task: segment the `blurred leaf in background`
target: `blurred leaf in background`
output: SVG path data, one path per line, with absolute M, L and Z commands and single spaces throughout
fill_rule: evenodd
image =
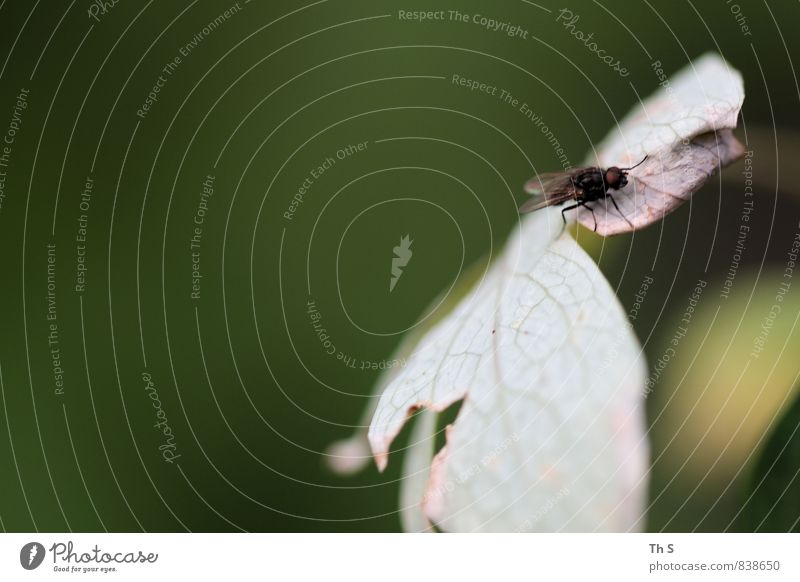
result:
M 751 531 L 784 532 L 800 532 L 800 390 L 796 390 L 797 395 L 793 403 L 771 435 L 757 464 L 750 478 L 752 489 L 744 505 Z

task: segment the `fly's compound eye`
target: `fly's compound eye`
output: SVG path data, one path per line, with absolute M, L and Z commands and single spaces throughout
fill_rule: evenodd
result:
M 614 166 L 605 171 L 605 181 L 608 187 L 616 189 L 622 187 L 627 183 L 625 178 L 624 173 Z

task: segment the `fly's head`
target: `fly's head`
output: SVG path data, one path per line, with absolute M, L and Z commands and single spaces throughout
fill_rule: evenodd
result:
M 616 166 L 612 166 L 605 171 L 604 180 L 607 188 L 617 190 L 626 186 L 628 182 L 626 171 Z

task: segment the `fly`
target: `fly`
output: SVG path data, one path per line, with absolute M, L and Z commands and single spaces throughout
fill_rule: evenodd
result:
M 598 230 L 594 209 L 586 203 L 606 198 L 610 198 L 615 208 L 633 229 L 633 224 L 622 213 L 611 193 L 612 190 L 618 190 L 626 186 L 628 182 L 627 176 L 629 171 L 640 165 L 647 159 L 646 155 L 641 161 L 632 167 L 622 168 L 615 166 L 604 169 L 597 167 L 580 167 L 567 172 L 546 173 L 535 176 L 526 183 L 525 190 L 533 196 L 519 208 L 519 213 L 527 213 L 549 206 L 561 205 L 569 201 L 576 202 L 562 210 L 562 217 L 566 225 L 565 212 L 582 207 L 591 211 L 594 221 L 594 231 Z

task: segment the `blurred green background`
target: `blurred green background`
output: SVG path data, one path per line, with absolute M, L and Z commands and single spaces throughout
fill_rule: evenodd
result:
M 699 278 L 707 282 L 694 322 L 648 398 L 653 462 L 648 530 L 752 530 L 746 503 L 760 449 L 791 400 L 798 373 L 798 289 L 791 288 L 759 358 L 749 355 L 779 288 L 800 217 L 800 187 L 792 172 L 800 151 L 797 22 L 800 10 L 795 2 L 526 2 L 260 2 L 33 2 L 10 0 L 0 3 L 0 132 L 15 131 L 6 161 L 0 212 L 0 388 L 0 525 L 7 531 L 377 531 L 397 531 L 397 456 L 382 476 L 373 468 L 344 479 L 324 466 L 325 447 L 351 433 L 368 401 L 381 363 L 389 358 L 405 333 L 436 312 L 429 306 L 472 262 L 497 251 L 516 222 L 522 182 L 535 173 L 563 166 L 546 135 L 500 94 L 504 90 L 541 117 L 576 166 L 636 102 L 656 89 L 655 60 L 670 74 L 706 51 L 719 51 L 745 78 L 746 98 L 738 136 L 753 151 L 754 213 L 728 299 L 720 298 L 735 253 L 745 189 L 741 161 L 714 178 L 682 209 L 645 231 L 609 239 L 577 232 L 630 309 L 645 277 L 654 278 L 634 325 L 653 367 L 665 351 Z M 556 21 L 564 7 L 581 17 L 576 25 L 631 72 L 623 79 Z M 407 233 L 413 240 L 414 258 L 390 294 L 391 251 Z M 476 13 L 520 28 L 515 37 L 471 21 Z M 444 11 L 445 19 L 421 22 L 401 18 L 401 11 Z M 498 88 L 494 95 L 453 83 L 454 75 Z M 312 300 L 328 342 L 321 341 L 307 310 Z M 451 9 L 471 16 L 467 22 L 450 19 Z

